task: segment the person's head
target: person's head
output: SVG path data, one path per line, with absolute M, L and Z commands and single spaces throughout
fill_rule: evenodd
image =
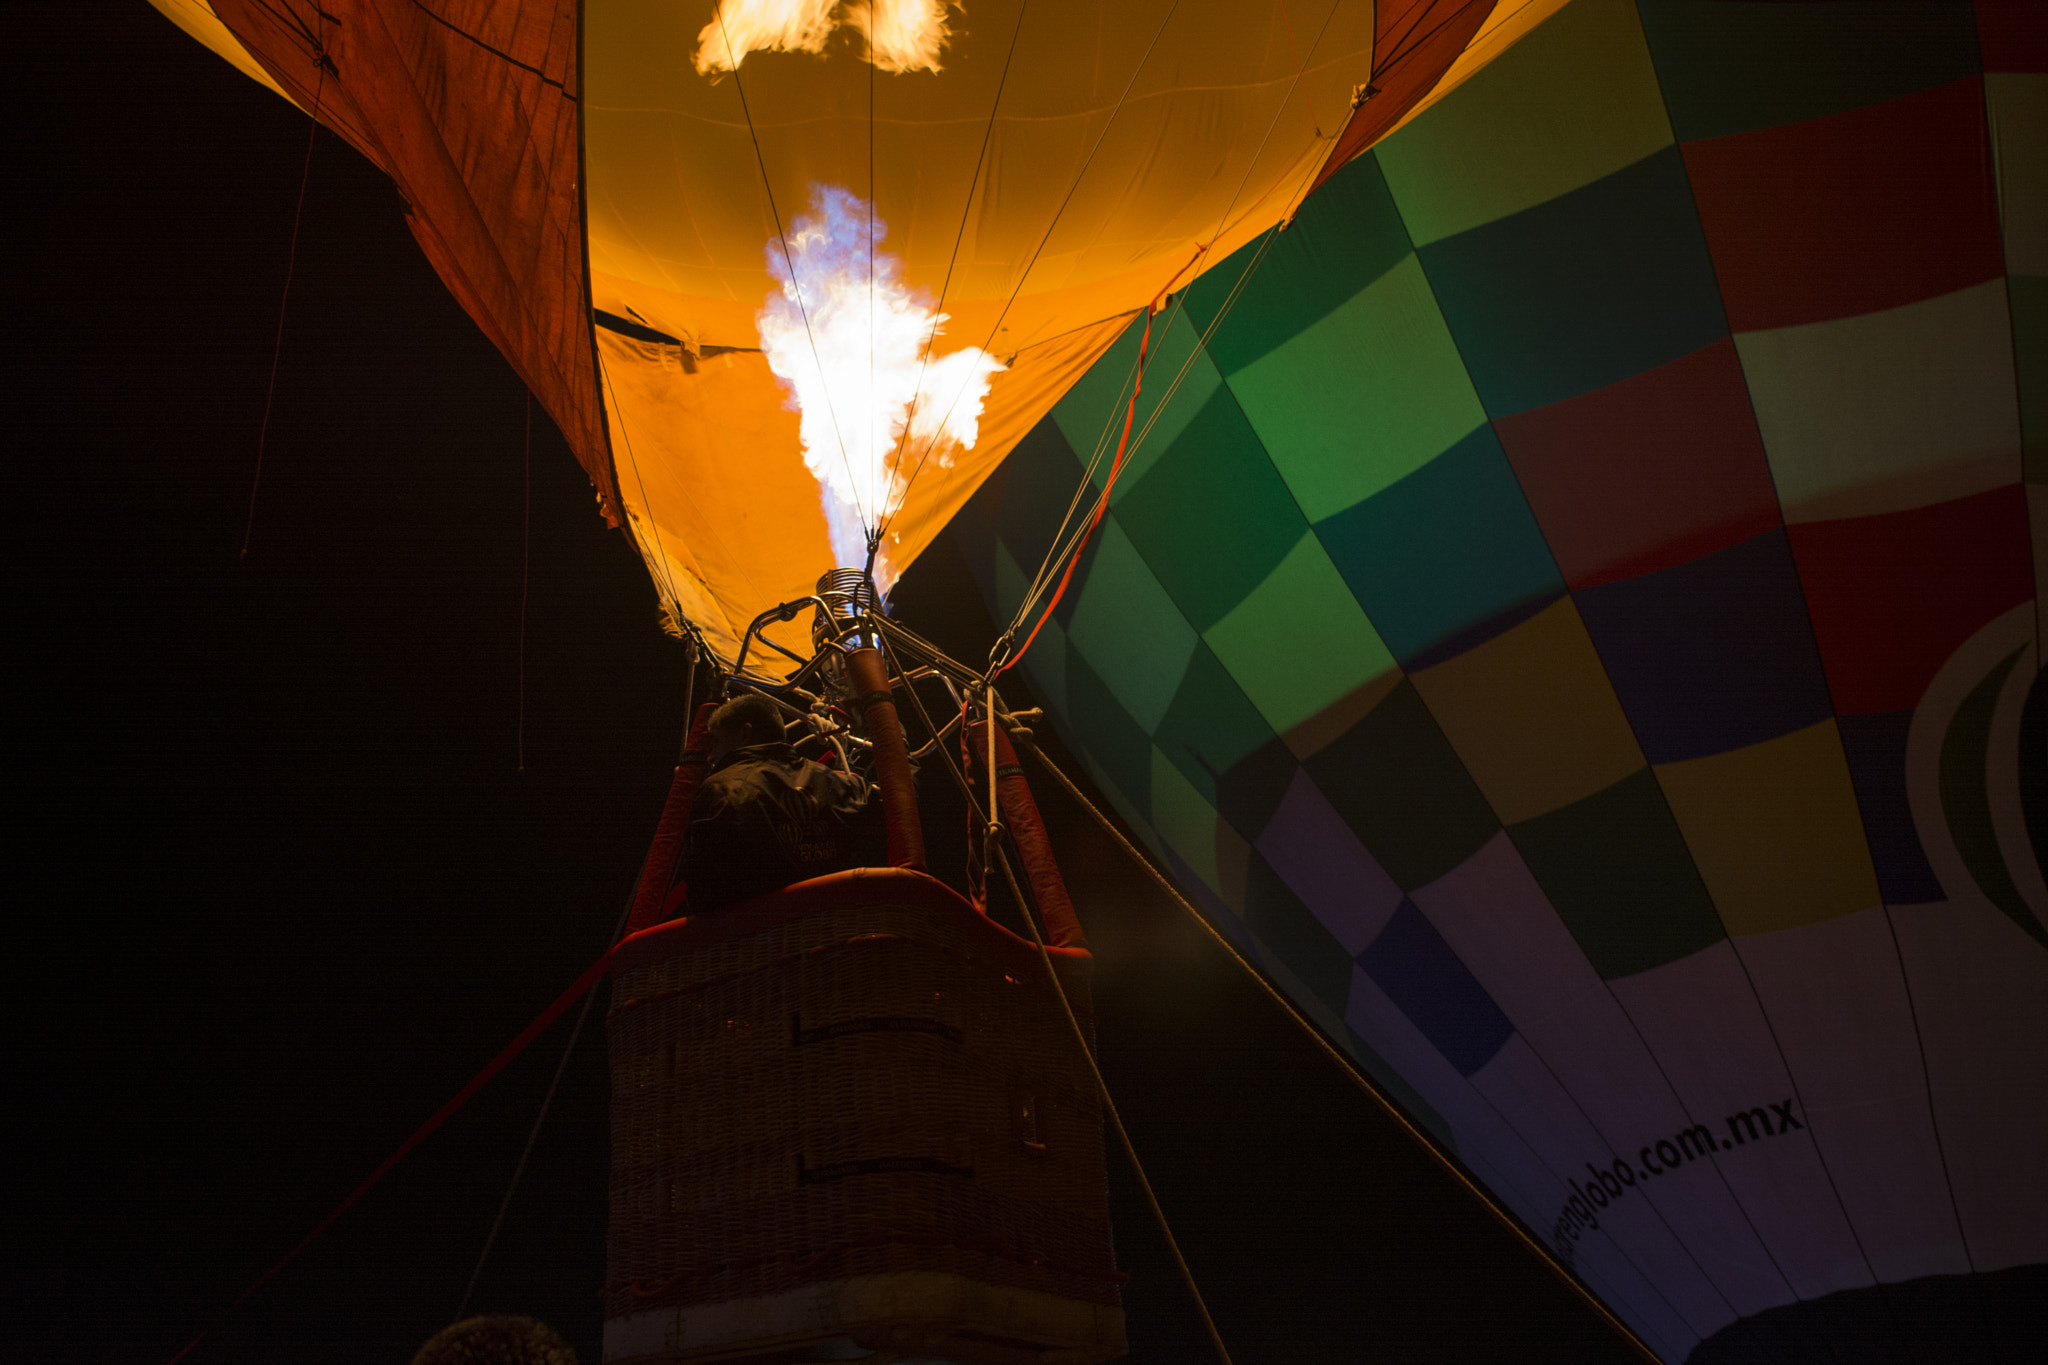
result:
M 560 1336 L 544 1324 L 526 1316 L 472 1316 L 440 1331 L 419 1350 L 411 1365 L 579 1365 L 574 1351 Z
M 709 722 L 711 741 L 710 759 L 715 763 L 737 748 L 782 741 L 785 734 L 777 708 L 769 699 L 757 693 L 744 693 L 719 707 Z

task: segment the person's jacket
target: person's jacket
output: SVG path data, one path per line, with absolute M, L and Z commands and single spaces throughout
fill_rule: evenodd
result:
M 687 886 L 686 914 L 696 915 L 853 865 L 856 829 L 869 809 L 868 785 L 860 778 L 802 758 L 785 742 L 736 748 L 708 773 L 694 799 L 687 840 L 678 867 L 678 876 Z

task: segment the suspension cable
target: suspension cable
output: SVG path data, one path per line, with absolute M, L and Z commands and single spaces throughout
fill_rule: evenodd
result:
M 1261 237 L 1258 248 L 1198 338 L 1160 398 L 1155 403 L 1128 454 L 1136 454 L 1184 384 L 1197 357 L 1205 353 L 1210 340 L 1232 310 L 1261 264 L 1281 226 L 1277 223 Z M 1066 529 L 1092 480 L 1114 423 L 1113 409 L 1048 553 L 1004 635 L 1012 636 L 1034 609 L 1053 573 L 1077 553 L 1093 529 L 1092 525 L 1068 538 Z M 1176 295 L 1162 331 L 1169 333 L 1188 293 L 1185 289 Z M 1098 520 L 1106 506 L 1113 479 L 1107 482 L 1095 502 L 1094 520 Z M 1141 385 L 1145 363 L 1143 342 L 1134 371 L 1134 382 Z M 1129 434 L 1129 418 L 1126 414 L 1125 441 Z M 1128 458 L 1120 442 L 1119 458 Z M 1133 411 L 1136 393 L 1130 395 Z
M 981 347 L 984 352 L 991 346 L 1035 265 L 1076 193 L 1159 42 L 1178 9 L 1180 0 L 1174 1 L 1132 73 L 1101 132 L 1095 140 L 1069 188 L 991 326 L 987 337 Z M 926 456 L 941 438 L 945 424 L 971 385 L 964 381 L 956 392 L 931 440 L 927 443 Z
M 1563 1283 L 1651 1365 L 1663 1365 L 1656 1353 L 1624 1322 L 1555 1258 L 1554 1254 L 1437 1145 L 1331 1041 L 1179 891 L 1170 879 L 1117 827 L 1045 753 L 1028 732 L 1012 734 L 1093 820 L 1216 945 L 1227 953 L 1304 1034 L 1431 1156 L 1517 1240 L 1537 1256 Z
M 1087 1062 L 1107 1116 L 1200 1317 L 1221 1364 L 1230 1365 L 1232 1360 L 1124 1124 L 1088 1039 L 1055 968 L 1041 932 L 1020 887 L 1005 851 L 998 845 L 992 850 L 1033 940 L 1063 1012 Z M 992 713 L 985 720 L 991 728 L 991 750 L 996 719 Z
M 536 1142 L 599 993 L 592 991 L 586 994 L 576 1020 L 542 1100 L 452 1321 L 459 1322 L 464 1319 L 485 1265 L 497 1239 Z M 616 944 L 624 933 L 632 908 L 630 899 L 612 932 L 608 946 Z
M 756 128 L 752 119 L 739 69 L 740 59 L 734 55 L 725 19 L 724 0 L 719 0 L 715 13 L 725 45 L 735 90 L 739 97 L 776 231 L 778 243 L 782 254 L 819 376 L 828 414 L 847 474 L 857 513 L 866 522 L 866 512 L 860 505 L 858 486 L 844 442 L 844 434 L 837 420 L 829 383 L 804 302 L 800 278 L 795 270 Z
M 517 771 L 525 772 L 524 751 L 526 704 L 526 667 L 528 610 L 530 590 L 531 544 L 531 470 L 532 394 L 529 388 L 525 393 L 525 433 L 523 451 L 523 473 L 524 507 L 522 530 L 522 588 L 520 602 L 518 652 Z
M 946 745 L 939 743 L 936 747 L 948 771 L 959 788 L 973 819 L 983 821 L 987 818 L 980 803 L 974 796 L 970 785 L 961 769 L 955 765 Z M 906 681 L 905 689 L 928 731 L 936 739 L 953 727 L 954 722 L 949 722 L 944 731 L 935 725 L 914 686 Z M 885 654 L 901 676 L 903 671 L 885 632 L 877 632 Z M 995 806 L 991 799 L 990 807 Z
M 1092 479 L 1114 422 L 1113 406 L 1080 483 L 1043 562 L 1003 637 L 1010 639 L 1030 614 L 1050 577 L 1067 558 L 1077 554 L 1095 528 L 1093 523 L 1099 521 L 1114 482 L 1114 472 L 1106 483 L 1098 500 L 1097 510 L 1087 529 L 1078 534 L 1067 549 L 1060 549 L 1066 528 Z M 1205 328 L 1196 346 L 1192 348 L 1162 397 L 1154 404 L 1131 452 L 1140 447 L 1183 384 L 1197 357 L 1205 352 L 1207 344 L 1224 317 L 1230 312 L 1250 277 L 1255 273 L 1280 225 L 1276 223 L 1264 236 L 1252 261 L 1242 273 L 1221 307 Z M 1198 247 L 1193 265 L 1209 252 L 1228 229 L 1230 215 L 1248 185 L 1262 154 L 1301 83 L 1307 64 L 1322 41 L 1338 7 L 1333 3 L 1306 54 L 1297 53 L 1297 70 L 1286 95 L 1278 106 L 1218 222 L 1218 227 L 1208 244 Z M 1186 296 L 1184 289 L 1173 301 L 1173 311 L 1162 330 L 1169 333 Z M 1134 369 L 1135 382 L 1141 384 L 1144 370 L 1144 347 L 1141 342 L 1139 358 Z M 1118 463 L 1125 458 L 1124 444 L 1129 438 L 1129 417 L 1127 413 L 1123 441 L 1119 442 Z M 1290 47 L 1294 42 L 1291 21 L 1282 4 L 1282 17 L 1288 25 Z M 1053 595 L 1055 605 L 1067 586 L 1063 577 L 1060 590 Z M 1023 657 L 1021 649 L 1004 667 Z M 1135 391 L 1131 395 L 1131 406 L 1134 411 L 1136 396 Z M 1311 122 L 1315 113 L 1311 102 Z M 1148 316 L 1147 333 L 1149 337 L 1150 321 Z M 1119 400 L 1124 396 L 1120 389 Z
M 642 473 L 632 446 L 624 411 L 609 375 L 609 368 L 599 353 L 597 366 L 600 380 L 612 401 L 610 413 L 616 419 L 634 481 L 638 487 L 647 525 L 653 536 L 655 559 L 659 566 L 659 574 L 650 564 L 650 576 L 657 578 L 657 585 L 674 615 L 681 617 L 682 603 L 676 591 L 672 567 L 664 545 L 653 502 L 647 494 Z M 644 562 L 647 554 L 633 528 L 635 521 L 621 486 L 617 493 L 624 525 L 636 548 L 640 548 Z
M 1058 530 L 1037 573 L 998 644 L 1012 637 L 1034 610 L 1053 574 L 1066 564 L 1067 572 L 1054 596 L 1054 606 L 1072 574 L 1072 563 L 1107 509 L 1116 469 L 1141 447 L 1192 371 L 1193 364 L 1235 305 L 1252 276 L 1256 273 L 1280 227 L 1276 223 L 1260 240 L 1259 247 L 1218 310 L 1205 327 L 1162 396 L 1154 404 L 1134 443 L 1129 441 L 1129 411 L 1112 474 L 1096 497 L 1090 518 L 1069 537 L 1067 526 L 1090 484 L 1114 420 L 1113 413 Z M 1170 330 L 1187 293 L 1183 291 L 1175 299 L 1164 330 Z M 1142 340 L 1135 375 L 1136 384 L 1142 385 L 1145 346 Z M 1035 635 L 1050 615 L 1050 605 L 1031 634 Z M 1022 657 L 1023 650 L 1002 665 L 1004 669 Z M 1130 411 L 1134 411 L 1137 393 L 1130 393 Z
M 937 746 L 974 816 L 983 822 L 986 833 L 984 865 L 992 861 L 1000 866 L 1020 915 L 1038 950 L 1064 1014 L 1087 1062 L 1107 1115 L 1218 1356 L 1224 1365 L 1232 1365 L 1230 1356 L 1119 1113 L 1089 1042 L 1055 969 L 1031 905 L 1023 893 L 1000 840 L 1003 831 L 995 792 L 996 696 L 992 680 L 987 685 L 984 721 L 988 728 L 989 799 L 985 813 L 943 744 Z M 905 686 L 929 732 L 938 733 L 914 687 Z
M 302 177 L 296 201 L 288 250 L 287 267 L 281 295 L 265 404 L 260 426 L 255 465 L 245 521 L 245 533 L 238 557 L 245 560 L 250 552 L 254 517 L 267 443 L 267 434 L 273 406 L 290 290 L 293 279 L 305 197 L 310 177 L 310 168 L 320 126 L 319 114 L 324 94 L 325 79 L 331 63 L 325 51 L 321 33 L 307 33 L 315 48 L 318 76 L 309 118 L 308 140 L 302 166 Z
M 1130 432 L 1136 404 L 1142 390 L 1142 377 L 1151 335 L 1151 318 L 1148 314 L 1139 348 L 1137 382 L 1133 385 L 1116 454 L 1095 505 L 1094 512 L 1074 539 L 1066 555 L 1066 566 L 1056 590 L 1021 647 L 997 666 L 992 661 L 990 673 L 991 714 L 993 710 L 993 678 L 1021 661 L 1063 597 L 1080 562 L 1080 554 L 1106 517 L 1113 491 L 1130 452 Z M 996 645 L 1003 650 L 1014 634 L 1015 624 Z
M 486 1262 L 493 1248 L 536 1142 L 597 997 L 596 991 L 587 994 L 541 1103 L 453 1319 L 457 1323 L 464 1319 Z M 685 745 L 694 713 L 699 654 L 693 650 L 687 677 L 683 713 L 685 720 Z M 639 878 L 635 878 L 633 897 L 629 898 L 607 942 L 608 948 L 616 946 L 624 934 L 639 890 Z
M 934 314 L 942 312 L 979 182 L 1024 20 L 1029 8 L 1029 0 L 1020 6 L 1017 20 L 998 83 L 974 172 L 970 181 L 954 243 L 937 301 L 932 310 Z M 926 340 L 917 383 L 891 461 L 900 464 L 906 442 L 921 399 L 922 387 L 936 339 L 935 330 Z M 931 452 L 928 444 L 891 509 L 877 521 L 877 539 L 907 501 L 910 490 Z

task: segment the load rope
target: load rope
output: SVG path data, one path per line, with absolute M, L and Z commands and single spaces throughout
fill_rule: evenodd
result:
M 459 1323 L 465 1316 L 484 1267 L 501 1230 L 513 1198 L 567 1068 L 597 997 L 587 994 L 543 1099 L 453 1319 Z M 628 901 L 609 939 L 614 948 L 622 939 L 639 900 L 648 869 L 643 864 L 642 875 L 636 882 L 634 895 Z M 688 673 L 683 713 L 694 718 L 698 666 L 695 655 Z M 687 760 L 694 723 L 685 739 L 679 763 Z M 645 861 L 653 862 L 660 835 L 659 831 Z M 528 403 L 529 421 L 531 400 L 529 395 Z
M 310 115 L 308 142 L 302 165 L 302 177 L 295 205 L 284 284 L 282 289 L 264 410 L 260 426 L 256 461 L 245 521 L 245 535 L 237 558 L 246 560 L 251 546 L 254 515 L 267 442 L 267 432 L 272 410 L 290 289 L 293 278 L 305 196 L 310 177 L 310 167 L 320 125 L 319 112 L 324 94 L 325 79 L 331 64 L 318 33 L 311 35 L 315 48 L 318 74 Z
M 1087 1062 L 1108 1117 L 1139 1184 L 1218 1357 L 1223 1365 L 1232 1365 L 1231 1357 L 1139 1158 L 1092 1049 L 1053 964 L 1047 946 L 1033 916 L 1029 912 L 1020 887 L 1005 852 L 998 846 L 993 852 L 1033 938 L 1065 1016 Z M 988 720 L 993 735 L 994 718 Z
M 619 945 L 615 943 L 448 1101 L 402 1143 L 280 1259 L 251 1282 L 247 1288 L 166 1363 L 177 1365 L 301 1254 L 417 1146 L 439 1128 L 604 976 Z
M 166 1363 L 176 1365 L 231 1318 L 270 1281 L 276 1277 L 418 1145 L 440 1127 L 562 1015 L 604 975 L 621 943 L 643 879 L 637 875 L 602 956 L 447 1102 L 403 1142 L 287 1253 L 261 1274 Z M 466 1309 L 480 1275 L 595 1000 L 594 994 L 586 1000 L 552 1079 L 458 1309 L 457 1321 Z M 685 699 L 694 700 L 697 666 L 693 663 Z M 655 853 L 651 846 L 641 872 Z
M 582 1006 L 545 1094 L 457 1309 L 451 1321 L 459 1322 L 464 1319 L 489 1255 L 501 1230 L 513 1198 L 567 1068 L 597 998 L 595 992 L 586 991 Z M 632 908 L 630 902 L 613 932 L 614 946 L 622 935 Z

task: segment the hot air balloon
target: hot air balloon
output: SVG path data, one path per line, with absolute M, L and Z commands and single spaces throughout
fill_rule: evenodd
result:
M 1322 176 L 1555 6 L 1283 4 L 1258 17 L 1212 0 L 1121 6 L 771 0 L 530 7 L 361 3 L 321 6 L 164 3 L 186 28 L 347 139 L 394 178 L 421 246 L 451 289 L 542 400 L 591 474 L 604 515 L 633 536 L 673 628 L 731 679 L 800 699 L 821 743 L 870 745 L 889 817 L 891 877 L 854 876 L 751 903 L 745 928 L 662 918 L 664 876 L 702 764 L 699 744 L 682 765 L 616 973 L 614 1155 L 607 1359 L 695 1358 L 855 1345 L 968 1359 L 1106 1359 L 1123 1348 L 1101 1170 L 1100 1113 L 1087 1079 L 1085 949 L 1059 926 L 1057 873 L 1016 807 L 992 681 L 941 659 L 877 615 L 878 597 L 1006 453 L 1140 313 L 1291 213 Z M 923 874 L 915 808 L 882 648 L 959 689 L 961 737 L 981 735 L 982 783 L 1013 828 L 1047 933 L 1032 987 L 1030 947 Z M 867 958 L 896 942 L 921 966 L 836 974 L 814 964 Z M 735 978 L 768 985 L 728 1000 Z M 787 1029 L 752 1030 L 786 1007 Z
M 394 177 L 427 257 L 561 426 L 681 630 L 767 682 L 813 652 L 794 604 L 836 566 L 886 582 L 949 524 L 1007 634 L 995 661 L 1018 666 L 1124 818 L 1268 978 L 1665 1360 L 1870 1358 L 2038 1296 L 2047 1248 L 2048 899 L 2040 643 L 2044 110 L 2048 55 L 2039 9 L 2015 0 L 1734 4 L 1668 0 L 1230 5 L 671 3 L 530 6 L 157 0 L 162 9 L 356 145 Z

